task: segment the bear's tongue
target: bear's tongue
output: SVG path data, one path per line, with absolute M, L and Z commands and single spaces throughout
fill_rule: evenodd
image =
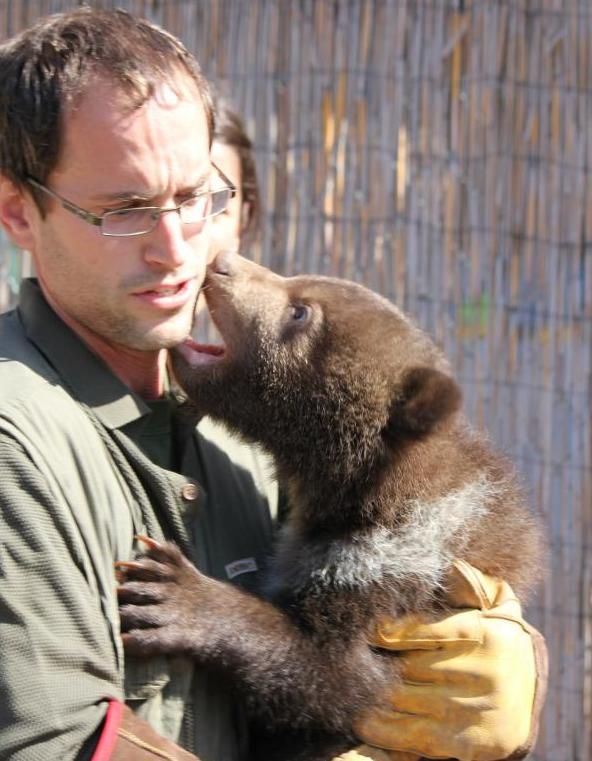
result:
M 225 353 L 225 348 L 223 345 L 205 344 L 200 344 L 191 338 L 187 338 L 179 345 L 176 348 L 190 365 L 194 367 L 219 361 L 222 359 Z

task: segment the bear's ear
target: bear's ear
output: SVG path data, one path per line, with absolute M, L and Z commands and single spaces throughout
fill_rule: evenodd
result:
M 403 374 L 400 387 L 391 404 L 389 419 L 384 431 L 387 438 L 398 438 L 402 436 L 416 437 L 427 434 L 460 409 L 462 398 L 460 387 L 451 377 L 434 368 L 418 366 L 410 369 Z

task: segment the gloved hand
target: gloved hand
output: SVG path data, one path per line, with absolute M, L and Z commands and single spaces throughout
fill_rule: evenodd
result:
M 448 601 L 458 612 L 449 613 L 436 620 L 423 616 L 408 616 L 398 620 L 384 620 L 377 628 L 374 646 L 398 652 L 402 662 L 402 682 L 395 687 L 389 697 L 390 707 L 374 709 L 358 721 L 355 727 L 356 734 L 369 745 L 388 750 L 388 754 L 366 746 L 356 748 L 357 758 L 409 761 L 424 757 L 432 759 L 458 759 L 462 761 L 498 761 L 523 758 L 533 747 L 547 684 L 547 652 L 542 636 L 522 619 L 521 608 L 510 586 L 501 580 L 487 576 L 463 561 L 457 561 L 450 579 Z

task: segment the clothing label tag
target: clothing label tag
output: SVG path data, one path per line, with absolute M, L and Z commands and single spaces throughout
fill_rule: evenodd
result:
M 239 575 L 252 572 L 256 572 L 258 568 L 256 561 L 252 556 L 248 558 L 240 559 L 226 565 L 225 570 L 228 578 L 232 579 Z

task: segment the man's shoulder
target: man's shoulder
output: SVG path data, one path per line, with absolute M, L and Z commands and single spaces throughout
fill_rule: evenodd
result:
M 43 388 L 48 390 L 54 387 L 57 380 L 56 374 L 43 355 L 28 338 L 22 325 L 17 310 L 0 315 L 0 404 L 16 397 L 25 397 L 35 392 L 40 392 Z
M 80 407 L 63 386 L 57 374 L 39 349 L 28 339 L 19 319 L 17 311 L 0 315 L 0 418 L 14 422 L 31 420 L 34 426 L 40 427 L 52 420 L 54 425 L 60 427 L 69 427 L 82 412 Z
M 85 509 L 89 515 L 103 506 L 122 504 L 129 494 L 106 449 L 99 427 L 84 405 L 74 396 L 35 344 L 28 340 L 16 313 L 0 315 L 0 443 L 15 453 L 11 466 L 17 475 L 32 463 L 43 483 L 52 493 L 54 510 L 59 504 L 69 514 L 64 505 L 76 505 L 80 516 Z

